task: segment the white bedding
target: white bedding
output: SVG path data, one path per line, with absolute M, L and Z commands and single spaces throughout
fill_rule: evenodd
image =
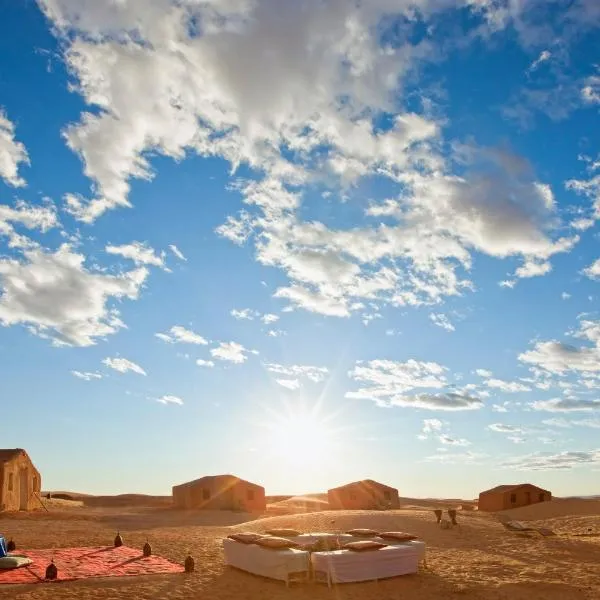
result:
M 225 537 L 223 544 L 226 564 L 257 575 L 284 581 L 288 584 L 292 581 L 308 578 L 310 566 L 309 553 L 305 551 L 294 549 L 275 550 L 263 548 L 255 544 L 244 544 Z
M 358 552 L 349 550 L 340 550 L 328 552 L 317 552 L 312 554 L 311 558 L 315 579 L 329 583 L 343 583 L 375 580 L 418 572 L 419 562 L 424 558 L 425 550 L 425 543 L 420 541 L 411 541 L 404 543 L 385 547 L 375 551 Z

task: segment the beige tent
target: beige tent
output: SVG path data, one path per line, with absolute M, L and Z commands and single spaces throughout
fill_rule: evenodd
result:
M 347 509 L 351 510 L 368 509 L 390 509 L 399 507 L 399 497 L 397 489 L 369 479 L 354 482 L 335 488 L 328 490 L 328 501 L 330 509 Z
M 265 489 L 261 486 L 241 479 L 232 475 L 218 475 L 203 477 L 199 479 L 178 485 L 172 488 L 174 504 L 181 508 L 196 508 L 218 510 L 241 510 L 249 512 L 262 512 L 266 510 Z
M 552 496 L 551 492 L 530 484 L 521 484 L 501 485 L 482 492 L 479 495 L 478 510 L 490 512 L 505 510 L 520 507 L 551 500 Z
M 17 448 L 18 449 L 0 449 L 0 511 L 32 510 L 40 507 L 39 495 L 41 488 L 41 477 L 25 450 Z

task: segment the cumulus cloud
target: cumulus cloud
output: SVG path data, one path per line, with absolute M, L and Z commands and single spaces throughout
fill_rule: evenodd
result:
M 63 132 L 68 146 L 79 155 L 95 194 L 90 198 L 67 194 L 67 210 L 87 223 L 111 209 L 129 206 L 130 179 L 152 179 L 148 150 L 180 161 L 192 153 L 225 158 L 235 169 L 244 162 L 262 179 L 236 183 L 247 207 L 236 216 L 230 214 L 216 232 L 238 244 L 252 243 L 259 263 L 281 269 L 289 280 L 274 292 L 288 307 L 334 317 L 349 317 L 357 300 L 376 300 L 396 306 L 435 304 L 474 288 L 467 276 L 475 252 L 501 259 L 513 256 L 523 260 L 520 275 L 537 276 L 549 270 L 553 254 L 570 251 L 578 237 L 557 237 L 560 230 L 552 191 L 523 159 L 508 150 L 444 142 L 441 123 L 426 112 L 407 112 L 396 101 L 408 74 L 421 63 L 440 54 L 431 35 L 419 43 L 381 44 L 383 17 L 394 17 L 394 39 L 410 40 L 418 27 L 445 21 L 452 3 L 426 0 L 393 5 L 387 0 L 364 2 L 276 2 L 272 0 L 213 2 L 155 0 L 150 7 L 141 0 L 116 3 L 64 0 L 38 0 L 65 46 L 65 61 L 74 79 L 74 86 L 90 109 Z M 302 218 L 303 185 L 318 178 L 344 189 L 373 174 L 403 188 L 400 196 L 364 206 L 372 220 L 386 216 L 390 224 L 369 221 L 362 227 L 336 228 Z M 478 3 L 475 18 L 484 28 L 507 26 L 521 10 L 499 11 L 495 3 Z M 393 114 L 388 128 L 378 127 L 380 114 Z M 472 0 L 464 0 L 463 5 L 474 11 Z
M 554 398 L 549 400 L 533 402 L 531 406 L 534 410 L 554 412 L 575 412 L 580 411 L 585 412 L 600 411 L 600 400 L 593 400 L 574 398 Z
M 108 367 L 114 370 L 124 374 L 128 372 L 132 372 L 137 374 L 146 376 L 147 374 L 143 368 L 137 364 L 127 359 L 123 358 L 112 358 L 108 357 L 104 359 L 103 358 L 102 363 Z
M 423 428 L 422 430 L 424 434 L 429 434 L 433 432 L 441 431 L 443 424 L 439 419 L 424 419 L 423 422 Z
M 231 316 L 238 320 L 253 320 L 257 315 L 256 311 L 252 311 L 254 310 L 248 308 L 244 309 L 232 309 L 230 312 Z
M 584 274 L 591 279 L 600 279 L 600 259 L 598 259 L 582 271 Z
M 278 315 L 271 313 L 265 313 L 260 317 L 262 322 L 265 324 L 270 324 L 275 322 L 279 320 L 280 317 Z
M 523 433 L 523 429 L 519 427 L 515 426 L 498 423 L 493 423 L 495 424 L 488 425 L 488 429 L 495 432 L 504 433 L 514 434 Z
M 157 255 L 155 250 L 145 243 L 135 241 L 131 243 L 118 246 L 112 245 L 107 245 L 105 251 L 109 254 L 122 256 L 124 258 L 131 260 L 137 265 L 147 265 L 156 266 L 161 268 L 165 266 L 164 259 L 164 252 L 159 255 Z
M 15 126 L 8 118 L 5 112 L 0 107 L 0 177 L 9 185 L 16 187 L 21 187 L 25 186 L 25 180 L 19 176 L 19 168 L 21 164 L 29 165 L 29 158 L 25 146 L 15 138 Z
M 24 258 L 20 260 L 8 258 L 0 259 L 0 323 L 5 326 L 24 324 L 35 334 L 52 339 L 55 344 L 78 346 L 89 346 L 95 344 L 98 339 L 113 334 L 125 326 L 111 301 L 124 298 L 137 299 L 148 274 L 144 267 L 114 275 L 106 275 L 85 269 L 85 255 L 74 252 L 67 244 L 53 252 L 36 249 L 24 251 Z
M 266 370 L 272 373 L 285 376 L 289 379 L 293 379 L 304 378 L 316 383 L 323 381 L 327 376 L 329 372 L 327 368 L 310 365 L 284 365 L 276 363 L 265 363 L 264 366 Z
M 172 404 L 179 405 L 183 405 L 184 403 L 182 399 L 176 396 L 172 395 L 164 395 L 157 399 L 157 403 L 158 402 L 165 405 Z
M 102 379 L 102 374 L 95 372 L 83 372 L 76 370 L 74 370 L 70 373 L 77 378 L 87 381 L 91 381 L 95 379 Z
M 507 469 L 527 471 L 568 470 L 581 466 L 589 465 L 600 464 L 600 450 L 593 450 L 589 451 L 566 451 L 556 454 L 551 454 L 535 453 L 519 457 L 515 457 L 501 463 L 500 466 Z
M 196 364 L 201 367 L 210 368 L 214 368 L 215 364 L 213 361 L 201 359 L 196 359 Z
M 488 387 L 500 390 L 504 392 L 511 393 L 526 392 L 531 391 L 531 388 L 521 383 L 517 382 L 510 382 L 494 378 L 491 378 L 484 381 L 484 384 Z
M 232 362 L 238 364 L 244 363 L 247 359 L 247 352 L 249 352 L 244 346 L 236 342 L 221 342 L 219 346 L 210 350 L 211 355 L 218 360 Z
M 37 205 L 29 204 L 23 201 L 17 201 L 14 206 L 0 204 L 0 237 L 7 237 L 8 248 L 29 249 L 40 247 L 38 244 L 26 236 L 15 231 L 15 225 L 31 230 L 37 230 L 43 233 L 60 225 L 59 224 L 56 213 L 56 209 L 54 205 L 50 203 L 41 206 Z
M 432 322 L 436 325 L 450 332 L 455 331 L 455 327 L 450 321 L 446 315 L 439 313 L 430 313 L 429 317 Z
M 544 370 L 550 373 L 561 375 L 571 372 L 576 373 L 582 373 L 589 376 L 600 371 L 600 321 L 595 321 L 580 317 L 578 329 L 569 333 L 573 336 L 592 343 L 592 345 L 578 347 L 555 340 L 537 342 L 532 349 L 519 355 L 519 360 L 531 365 L 535 368 Z
M 480 464 L 482 460 L 486 458 L 486 454 L 467 451 L 468 452 L 457 453 L 445 452 L 429 456 L 424 459 L 427 462 L 437 462 L 447 464 Z
M 209 342 L 204 337 L 197 333 L 182 326 L 177 325 L 170 328 L 169 333 L 156 333 L 154 336 L 168 343 L 184 343 L 200 345 L 207 345 Z
M 476 369 L 475 374 L 476 374 L 481 377 L 486 378 L 491 378 L 493 374 L 492 371 L 485 369 Z
M 297 379 L 278 379 L 274 380 L 280 385 L 290 390 L 296 390 L 300 388 L 301 384 L 299 380 Z
M 421 388 L 440 389 L 448 387 L 446 375 L 448 369 L 434 362 L 422 362 L 411 359 L 405 363 L 379 359 L 366 362 L 359 361 L 349 375 L 353 379 L 366 385 L 358 390 L 346 392 L 345 397 L 353 399 L 367 399 L 382 407 L 395 406 L 447 411 L 480 409 L 483 405 L 481 399 L 468 394 L 450 391 L 446 392 L 436 392 L 428 391 L 420 393 L 407 394 Z

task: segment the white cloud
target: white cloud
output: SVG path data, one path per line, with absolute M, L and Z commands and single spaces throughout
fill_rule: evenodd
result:
M 66 48 L 65 59 L 77 90 L 91 110 L 63 132 L 69 147 L 79 155 L 96 194 L 90 199 L 67 194 L 67 209 L 88 223 L 110 209 L 129 206 L 130 179 L 153 177 L 148 150 L 180 161 L 190 153 L 225 158 L 235 169 L 244 162 L 264 179 L 238 184 L 247 208 L 236 216 L 228 215 L 217 233 L 239 244 L 250 241 L 259 263 L 281 269 L 289 281 L 275 290 L 275 297 L 289 301 L 288 308 L 347 318 L 355 301 L 376 299 L 395 306 L 435 304 L 474 288 L 466 277 L 476 252 L 497 258 L 521 257 L 528 272 L 532 265 L 548 265 L 553 254 L 569 251 L 578 238 L 561 238 L 552 190 L 536 176 L 528 162 L 502 149 L 444 143 L 442 121 L 426 114 L 396 113 L 388 130 L 376 128 L 380 114 L 392 111 L 405 77 L 419 64 L 439 55 L 439 41 L 428 35 L 422 42 L 381 45 L 382 18 L 397 16 L 395 38 L 410 39 L 416 27 L 440 21 L 451 4 L 443 1 L 391 4 L 389 0 L 362 2 L 275 2 L 271 0 L 212 2 L 154 0 L 150 7 L 140 0 L 123 3 L 98 3 L 69 0 L 39 0 Z M 390 223 L 335 230 L 318 221 L 301 220 L 302 185 L 319 177 L 345 188 L 372 174 L 402 186 L 401 196 L 368 206 L 370 218 L 388 217 Z M 478 18 L 498 18 L 497 6 L 478 3 Z M 202 36 L 194 30 L 202 23 Z
M 200 345 L 207 345 L 209 342 L 199 334 L 193 331 L 189 330 L 182 326 L 177 325 L 170 328 L 169 334 L 161 333 L 156 333 L 154 336 L 168 343 L 184 343 Z
M 210 368 L 214 368 L 215 364 L 213 361 L 201 359 L 196 359 L 196 364 L 201 367 Z
M 278 329 L 270 329 L 272 330 L 268 330 L 267 335 L 270 337 L 280 337 L 284 335 L 286 335 L 286 331 Z
M 531 388 L 525 385 L 518 382 L 510 382 L 494 378 L 484 380 L 485 385 L 491 388 L 498 389 L 504 392 L 510 393 L 514 393 L 531 391 Z
M 493 412 L 506 413 L 508 412 L 508 402 L 507 404 L 506 402 L 501 405 L 497 404 L 493 404 L 492 406 L 492 410 Z
M 25 181 L 18 173 L 21 164 L 29 164 L 29 158 L 25 147 L 22 143 L 15 139 L 15 125 L 9 120 L 4 111 L 0 108 L 0 177 L 9 185 L 16 187 L 22 187 L 26 185 Z
M 278 315 L 270 313 L 266 313 L 261 316 L 261 321 L 265 324 L 270 324 L 275 322 L 278 321 L 280 317 Z
M 472 443 L 465 439 L 456 439 L 442 433 L 438 438 L 441 443 L 445 445 L 456 446 L 468 446 Z
M 183 405 L 184 403 L 182 399 L 176 396 L 172 395 L 164 395 L 156 400 L 158 402 L 165 405 L 172 404 L 179 405 Z
M 110 245 L 106 246 L 105 251 L 110 254 L 122 256 L 124 258 L 131 260 L 137 265 L 148 265 L 160 267 L 164 267 L 164 253 L 158 256 L 155 250 L 146 243 L 135 241 L 131 243 L 118 246 Z
M 187 261 L 187 259 L 177 246 L 173 244 L 170 244 L 169 247 L 170 251 L 180 260 L 185 261 Z
M 600 464 L 600 450 L 594 450 L 590 451 L 565 451 L 554 455 L 550 454 L 535 453 L 519 457 L 515 457 L 503 462 L 500 466 L 509 469 L 526 471 L 565 470 L 569 470 L 583 465 Z
M 536 368 L 543 369 L 548 372 L 560 375 L 570 372 L 584 373 L 589 376 L 594 373 L 600 371 L 600 321 L 593 321 L 580 317 L 578 330 L 569 333 L 575 337 L 580 338 L 592 343 L 592 346 L 582 346 L 578 347 L 560 342 L 556 340 L 537 342 L 533 349 L 519 355 L 519 360 L 532 365 Z
M 510 289 L 514 288 L 517 282 L 514 280 L 501 280 L 498 285 L 501 287 L 505 287 Z
M 19 233 L 14 228 L 14 224 L 32 230 L 38 230 L 43 233 L 59 225 L 54 204 L 47 203 L 43 206 L 28 204 L 22 201 L 17 201 L 14 207 L 6 205 L 0 204 L 0 236 L 8 238 L 8 247 L 22 249 L 31 249 L 39 247 L 38 244 L 24 235 Z
M 555 398 L 550 400 L 540 401 L 536 401 L 531 404 L 533 410 L 555 412 L 571 412 L 580 411 L 585 412 L 600 411 L 600 400 L 593 400 L 573 398 Z
M 486 454 L 468 451 L 461 453 L 447 453 L 445 452 L 426 457 L 424 460 L 427 462 L 438 462 L 446 464 L 480 464 L 481 460 L 487 458 Z
M 515 276 L 521 278 L 529 278 L 548 274 L 552 269 L 552 265 L 548 261 L 528 260 L 515 271 Z
M 221 342 L 218 347 L 210 350 L 211 355 L 215 358 L 219 360 L 231 362 L 238 364 L 244 363 L 247 359 L 247 354 L 248 350 L 241 344 L 234 342 Z
M 112 369 L 124 374 L 130 371 L 137 374 L 146 376 L 147 374 L 143 368 L 137 364 L 127 359 L 121 358 L 112 358 L 108 357 L 102 360 L 103 364 Z
M 24 251 L 24 260 L 0 259 L 0 323 L 5 326 L 24 324 L 30 326 L 30 330 L 37 335 L 51 338 L 55 344 L 79 346 L 91 346 L 99 339 L 114 333 L 125 326 L 119 317 L 117 309 L 109 306 L 109 300 L 125 298 L 136 300 L 148 273 L 144 267 L 116 275 L 106 275 L 87 270 L 84 265 L 85 256 L 72 251 L 68 245 L 63 245 L 54 253 L 36 249 Z
M 264 366 L 269 372 L 285 376 L 289 378 L 305 378 L 315 383 L 321 382 L 325 379 L 329 372 L 327 368 L 309 365 L 283 365 L 275 363 L 265 363 Z
M 439 313 L 430 313 L 429 316 L 430 320 L 436 325 L 450 332 L 455 331 L 455 326 L 451 323 L 446 315 Z
M 441 389 L 449 386 L 446 377 L 447 368 L 433 362 L 421 362 L 411 359 L 404 363 L 387 360 L 374 360 L 363 363 L 359 361 L 348 376 L 367 385 L 355 391 L 346 392 L 345 397 L 353 399 L 367 399 L 382 407 L 394 406 L 419 408 L 431 410 L 467 410 L 478 409 L 483 406 L 482 400 L 464 393 L 448 392 L 442 393 L 427 392 L 410 395 L 406 393 L 421 388 Z
M 495 432 L 512 434 L 516 434 L 523 433 L 523 429 L 519 427 L 515 426 L 498 423 L 493 423 L 495 424 L 488 425 L 488 429 Z
M 256 311 L 248 308 L 238 310 L 240 309 L 232 309 L 230 312 L 231 316 L 238 320 L 253 320 L 257 315 Z
M 439 419 L 423 419 L 423 428 L 422 430 L 424 434 L 429 434 L 434 432 L 441 431 L 443 424 Z
M 275 381 L 281 386 L 291 390 L 296 390 L 300 388 L 301 386 L 300 381 L 297 379 L 276 379 Z
M 561 297 L 564 300 L 570 299 L 572 295 L 566 292 L 562 292 Z
M 583 272 L 588 278 L 593 279 L 600 279 L 600 259 L 598 259 L 588 267 L 583 270 Z
M 83 372 L 75 370 L 71 371 L 72 375 L 80 379 L 82 379 L 86 381 L 90 381 L 96 379 L 101 379 L 102 377 L 103 376 L 99 373 L 95 372 Z
M 492 371 L 485 369 L 476 369 L 475 373 L 479 376 L 483 378 L 489 378 L 493 375 Z
M 527 71 L 531 72 L 535 70 L 543 63 L 547 61 L 552 57 L 552 53 L 547 50 L 543 50 L 538 57 L 530 66 Z

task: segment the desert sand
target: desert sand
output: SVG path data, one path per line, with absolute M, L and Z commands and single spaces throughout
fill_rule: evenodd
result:
M 0 514 L 0 533 L 13 537 L 21 549 L 78 546 L 110 545 L 118 529 L 127 545 L 140 548 L 148 538 L 155 553 L 181 563 L 189 551 L 196 560 L 197 572 L 187 575 L 94 579 L 66 583 L 0 587 L 0 597 L 22 600 L 58 600 L 126 598 L 145 600 L 165 598 L 227 600 L 331 599 L 368 600 L 395 598 L 406 600 L 437 600 L 448 598 L 499 600 L 597 600 L 600 596 L 600 500 L 559 500 L 495 514 L 466 510 L 458 512 L 459 528 L 442 529 L 435 523 L 432 508 L 455 508 L 461 501 L 403 499 L 402 509 L 390 511 L 328 511 L 322 495 L 273 499 L 265 515 L 215 511 L 182 511 L 169 508 L 164 499 L 140 496 L 103 497 L 77 496 L 75 500 L 56 499 L 48 502 L 49 512 Z M 413 532 L 427 543 L 427 566 L 417 574 L 376 582 L 340 585 L 331 590 L 320 584 L 297 584 L 287 589 L 283 583 L 264 579 L 224 566 L 221 539 L 236 531 L 261 531 L 273 527 L 290 527 L 304 531 L 342 531 L 355 527 Z M 551 528 L 558 534 L 545 538 L 537 533 L 516 533 L 507 531 L 499 521 L 512 519 Z

